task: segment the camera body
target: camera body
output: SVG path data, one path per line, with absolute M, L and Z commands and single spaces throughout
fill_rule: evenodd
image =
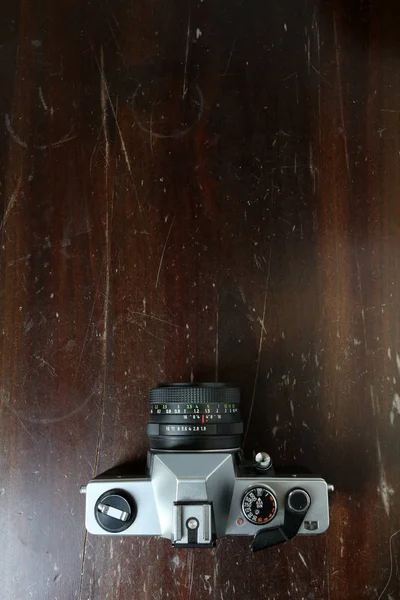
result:
M 253 461 L 246 461 L 239 447 L 234 447 L 240 440 L 243 427 L 240 418 L 239 391 L 235 388 L 221 384 L 172 385 L 156 387 L 150 394 L 151 407 L 148 431 L 151 447 L 148 456 L 146 476 L 110 476 L 106 473 L 90 481 L 84 490 L 86 494 L 86 528 L 91 534 L 108 535 L 159 536 L 170 539 L 174 547 L 213 547 L 217 539 L 229 535 L 241 535 L 254 536 L 252 549 L 256 551 L 287 541 L 297 535 L 319 535 L 329 527 L 329 506 L 328 495 L 332 488 L 322 478 L 308 475 L 275 473 L 270 457 L 264 453 L 258 453 Z

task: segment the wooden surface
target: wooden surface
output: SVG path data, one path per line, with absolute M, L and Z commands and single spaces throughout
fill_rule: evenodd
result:
M 394 0 L 305 0 L 101 2 L 82 0 L 6 0 L 2 5 L 0 52 L 1 95 L 0 186 L 2 208 L 0 219 L 0 453 L 1 600 L 175 600 L 293 599 L 300 600 L 393 599 L 400 598 L 400 435 L 400 276 L 400 5 Z M 244 416 L 248 425 L 244 451 L 269 450 L 276 463 L 307 465 L 335 485 L 329 533 L 314 539 L 306 538 L 252 556 L 248 539 L 221 539 L 214 550 L 173 550 L 166 539 L 95 538 L 84 534 L 84 500 L 77 491 L 94 475 L 125 460 L 146 456 L 147 389 L 159 382 L 191 379 L 231 380 L 242 387 Z

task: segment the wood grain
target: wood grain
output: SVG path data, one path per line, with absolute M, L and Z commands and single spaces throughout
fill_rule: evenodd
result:
M 114 2 L 10 0 L 2 6 L 0 59 L 2 135 L 0 139 L 0 441 L 0 502 L 3 549 L 0 571 L 3 600 L 208 599 L 387 600 L 399 597 L 400 515 L 400 390 L 400 258 L 400 76 L 400 7 L 395 0 L 230 2 L 226 1 Z M 146 453 L 147 389 L 161 381 L 192 380 L 229 380 L 241 386 L 246 424 L 245 452 L 266 449 L 278 464 L 305 464 L 335 485 L 329 533 L 315 539 L 304 538 L 253 556 L 247 539 L 223 539 L 213 551 L 173 550 L 167 540 L 91 537 L 84 531 L 84 503 L 78 489 L 95 474 L 126 460 L 143 460 Z

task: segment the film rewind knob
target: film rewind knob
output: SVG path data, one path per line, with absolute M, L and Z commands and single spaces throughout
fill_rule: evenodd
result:
M 111 533 L 119 533 L 125 530 L 132 524 L 136 517 L 136 506 L 134 500 L 124 491 L 114 489 L 106 492 L 99 497 L 95 505 L 95 516 L 98 523 L 102 529 Z

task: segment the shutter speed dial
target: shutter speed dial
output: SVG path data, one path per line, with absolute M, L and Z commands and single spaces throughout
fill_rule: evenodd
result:
M 242 511 L 245 517 L 250 523 L 258 525 L 264 525 L 269 522 L 275 517 L 277 510 L 277 501 L 275 496 L 268 488 L 261 486 L 255 486 L 247 490 L 242 500 Z

